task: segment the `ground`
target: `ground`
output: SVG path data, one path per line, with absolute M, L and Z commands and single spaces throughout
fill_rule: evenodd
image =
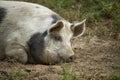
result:
M 0 80 L 120 80 L 120 78 L 117 78 L 117 76 L 120 76 L 120 42 L 117 41 L 108 37 L 108 38 L 94 36 L 89 38 L 85 36 L 77 38 L 76 38 L 72 40 L 72 46 L 76 56 L 76 58 L 73 62 L 67 63 L 63 63 L 55 65 L 50 65 L 32 64 L 28 64 L 24 65 L 17 62 L 7 60 L 3 61 L 0 62 Z M 68 77 L 70 78 L 67 78 Z

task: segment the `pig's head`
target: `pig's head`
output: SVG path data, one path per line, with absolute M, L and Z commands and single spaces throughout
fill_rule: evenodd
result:
M 57 22 L 52 25 L 51 26 L 48 30 L 46 30 L 43 34 L 39 33 L 34 34 L 30 40 L 29 40 L 28 44 L 30 49 L 30 53 L 33 58 L 36 61 L 34 62 L 45 64 L 54 64 L 62 61 L 69 62 L 73 60 L 74 58 L 74 53 L 72 49 L 71 43 L 71 39 L 74 37 L 76 37 L 80 36 L 84 33 L 85 29 L 85 22 L 86 20 L 81 21 L 83 22 L 77 23 L 70 23 L 64 20 L 58 20 Z

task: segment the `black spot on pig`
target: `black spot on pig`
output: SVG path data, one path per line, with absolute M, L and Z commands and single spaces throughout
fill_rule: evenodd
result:
M 1 8 L 0 6 L 0 22 L 1 24 L 4 18 L 5 18 L 6 14 L 7 13 L 5 8 Z
M 58 15 L 54 14 L 50 16 L 53 18 L 52 24 L 56 23 L 58 20 L 62 20 L 63 18 Z
M 37 33 L 33 35 L 32 36 L 28 42 L 29 49 L 30 53 L 30 56 L 33 58 L 34 62 L 38 63 L 42 63 L 43 64 L 40 58 L 44 53 L 43 51 L 45 47 L 44 44 L 44 39 L 47 34 L 47 32 L 46 30 L 43 34 L 39 33 Z

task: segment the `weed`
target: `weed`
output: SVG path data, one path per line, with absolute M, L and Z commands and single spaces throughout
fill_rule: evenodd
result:
M 62 80 L 79 80 L 75 73 L 74 69 L 69 70 L 71 69 L 69 68 L 68 67 L 65 63 L 63 66 L 63 73 Z
M 0 80 L 4 80 L 4 78 L 0 77 Z
M 27 77 L 28 75 L 28 74 L 23 72 L 23 71 L 20 70 L 22 69 L 18 69 L 18 71 L 11 71 L 9 74 L 12 80 L 15 80 L 20 79 L 24 77 Z
M 110 78 L 110 80 L 120 80 L 120 76 L 112 75 Z

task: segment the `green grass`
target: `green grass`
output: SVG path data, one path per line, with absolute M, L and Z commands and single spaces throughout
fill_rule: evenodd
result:
M 120 80 L 120 76 L 112 75 L 110 78 L 110 80 Z
M 78 80 L 80 79 L 76 76 L 75 71 L 74 69 L 70 69 L 66 64 L 63 64 L 63 70 L 62 79 L 60 80 Z
M 0 80 L 4 80 L 4 78 L 0 78 Z
M 3 73 L 0 73 L 0 80 L 22 80 L 28 78 L 28 74 L 30 74 L 20 68 L 16 69 L 18 70 L 13 70 L 9 72 L 5 71 L 0 71 Z
M 9 77 L 10 76 L 12 80 L 17 80 L 26 78 L 28 75 L 29 74 L 20 70 L 22 69 L 18 69 L 18 71 L 12 71 L 9 73 Z

